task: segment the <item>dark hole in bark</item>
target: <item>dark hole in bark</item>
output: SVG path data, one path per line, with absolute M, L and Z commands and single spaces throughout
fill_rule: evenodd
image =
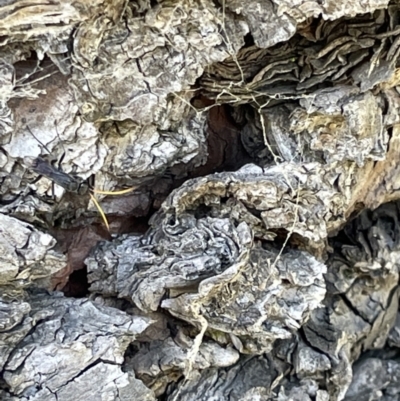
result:
M 84 268 L 72 272 L 69 277 L 68 281 L 63 290 L 64 295 L 69 297 L 80 298 L 87 296 L 89 293 L 89 286 L 87 276 L 87 269 L 85 266 Z

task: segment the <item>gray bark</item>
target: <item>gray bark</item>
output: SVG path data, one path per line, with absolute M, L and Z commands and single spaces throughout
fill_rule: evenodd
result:
M 399 2 L 343 0 L 311 1 L 141 1 L 113 0 L 40 2 L 11 0 L 0 3 L 0 369 L 0 399 L 8 401 L 137 400 L 338 401 L 397 400 L 400 392 L 400 324 L 399 303 L 400 213 L 399 192 L 400 112 L 400 6 Z M 34 160 L 39 157 L 48 162 L 58 160 L 74 186 L 54 186 L 50 176 L 40 178 Z M 107 232 L 92 198 L 96 195 L 111 226 Z M 114 191 L 123 188 L 134 188 L 126 195 L 95 194 L 95 190 Z

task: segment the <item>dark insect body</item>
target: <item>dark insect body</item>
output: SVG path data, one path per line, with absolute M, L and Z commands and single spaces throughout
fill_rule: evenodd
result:
M 90 188 L 88 183 L 70 175 L 55 167 L 40 157 L 35 158 L 25 157 L 24 161 L 29 168 L 36 173 L 40 175 L 44 176 L 58 185 L 64 188 L 65 190 L 82 195 L 86 194 Z
M 64 172 L 59 168 L 55 167 L 41 157 L 34 158 L 30 157 L 25 157 L 24 162 L 28 168 L 40 176 L 44 176 L 67 191 L 81 195 L 89 194 L 90 198 L 93 202 L 98 210 L 108 230 L 109 230 L 109 226 L 107 218 L 100 205 L 96 199 L 95 194 L 114 195 L 123 195 L 132 192 L 136 187 L 129 188 L 118 191 L 105 191 L 97 190 L 90 186 L 87 181 L 84 181 Z M 28 126 L 25 126 L 31 134 L 44 148 L 48 150 L 46 146 L 35 136 Z

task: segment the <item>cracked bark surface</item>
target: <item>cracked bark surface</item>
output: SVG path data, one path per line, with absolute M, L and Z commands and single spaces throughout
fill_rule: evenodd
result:
M 400 3 L 396 1 L 247 1 L 142 1 L 112 0 L 49 2 L 11 0 L 0 6 L 0 398 L 7 401 L 144 400 L 330 401 L 397 400 L 400 392 L 399 348 L 400 344 L 399 286 L 400 216 L 399 170 L 400 136 Z M 124 196 L 97 195 L 111 226 L 107 232 L 88 193 L 80 196 L 37 176 L 26 161 L 40 156 L 48 162 L 59 161 L 64 172 L 93 188 L 108 191 L 134 186 L 134 191 Z

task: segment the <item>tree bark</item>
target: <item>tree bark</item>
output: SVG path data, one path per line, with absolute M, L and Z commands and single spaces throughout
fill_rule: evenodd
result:
M 192 401 L 197 400 L 297 400 L 338 401 L 397 400 L 400 392 L 400 316 L 398 312 L 400 243 L 400 168 L 400 3 L 380 0 L 325 0 L 176 1 L 78 0 L 42 2 L 9 0 L 0 4 L 0 196 L 0 335 L 1 401 L 144 400 Z

